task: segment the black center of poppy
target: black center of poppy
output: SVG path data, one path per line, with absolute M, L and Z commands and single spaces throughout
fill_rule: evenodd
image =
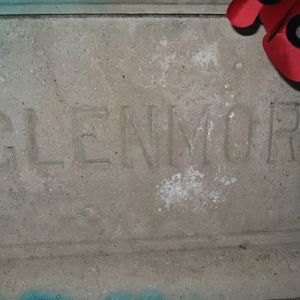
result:
M 278 3 L 282 1 L 283 0 L 259 0 L 262 4 L 267 5 L 273 5 Z
M 286 34 L 288 39 L 295 47 L 300 48 L 300 15 L 295 15 L 297 16 L 292 17 L 288 24 L 286 28 Z

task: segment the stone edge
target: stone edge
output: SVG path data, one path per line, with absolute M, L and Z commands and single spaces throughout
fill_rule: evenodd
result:
M 280 231 L 267 231 L 247 233 L 236 233 L 202 237 L 201 236 L 181 237 L 171 237 L 130 239 L 83 241 L 54 242 L 44 243 L 24 243 L 12 245 L 0 245 L 0 259 L 21 258 L 40 258 L 68 256 L 83 256 L 122 254 L 129 254 L 146 253 L 164 251 L 189 251 L 203 249 L 228 248 L 238 247 L 241 249 L 246 249 L 253 246 L 269 246 L 289 244 L 300 244 L 300 229 L 289 229 Z
M 218 15 L 223 16 L 226 12 L 227 5 L 223 4 L 95 4 L 85 5 L 81 4 L 79 5 L 5 5 L 0 5 L 0 16 L 20 16 L 53 15 L 130 15 L 203 15 Z

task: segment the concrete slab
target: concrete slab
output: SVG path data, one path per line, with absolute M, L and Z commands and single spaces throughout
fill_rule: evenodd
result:
M 25 295 L 22 299 L 40 300 L 58 298 L 54 291 L 78 298 L 97 299 L 108 293 L 119 290 L 138 295 L 148 288 L 162 291 L 160 295 L 142 294 L 137 299 L 213 299 L 262 299 L 299 296 L 300 188 L 300 130 L 299 126 L 300 108 L 299 93 L 282 80 L 267 60 L 261 46 L 263 31 L 252 37 L 243 37 L 235 33 L 224 18 L 107 18 L 70 18 L 0 19 L 1 144 L 0 213 L 0 291 L 8 298 L 20 297 L 26 289 L 43 289 Z M 105 299 L 131 299 L 124 294 Z

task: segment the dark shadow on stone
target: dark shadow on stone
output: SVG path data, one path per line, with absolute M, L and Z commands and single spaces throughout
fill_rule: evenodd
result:
M 295 90 L 300 91 L 300 82 L 296 82 L 289 79 L 284 76 L 283 74 L 279 73 L 283 80 L 290 86 Z
M 238 28 L 233 26 L 234 30 L 240 34 L 244 36 L 247 36 L 255 34 L 259 29 L 261 24 L 259 17 L 257 17 L 257 18 L 254 23 L 254 24 L 249 27 L 245 28 Z
M 271 300 L 300 300 L 300 297 L 296 298 L 284 298 L 272 299 L 268 299 Z

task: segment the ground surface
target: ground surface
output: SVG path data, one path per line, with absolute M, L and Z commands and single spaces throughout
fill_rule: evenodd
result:
M 128 299 L 126 292 L 140 299 L 264 299 L 296 297 L 300 295 L 300 201 L 300 108 L 299 94 L 278 75 L 266 58 L 261 45 L 262 31 L 251 37 L 241 37 L 231 28 L 225 18 L 175 17 L 122 18 L 118 17 L 0 19 L 0 124 L 1 166 L 0 189 L 0 291 L 6 299 L 16 299 L 30 289 L 24 300 L 52 300 L 57 296 L 78 299 L 98 299 L 110 295 L 107 299 Z M 123 292 L 117 297 L 110 293 L 119 291 Z

